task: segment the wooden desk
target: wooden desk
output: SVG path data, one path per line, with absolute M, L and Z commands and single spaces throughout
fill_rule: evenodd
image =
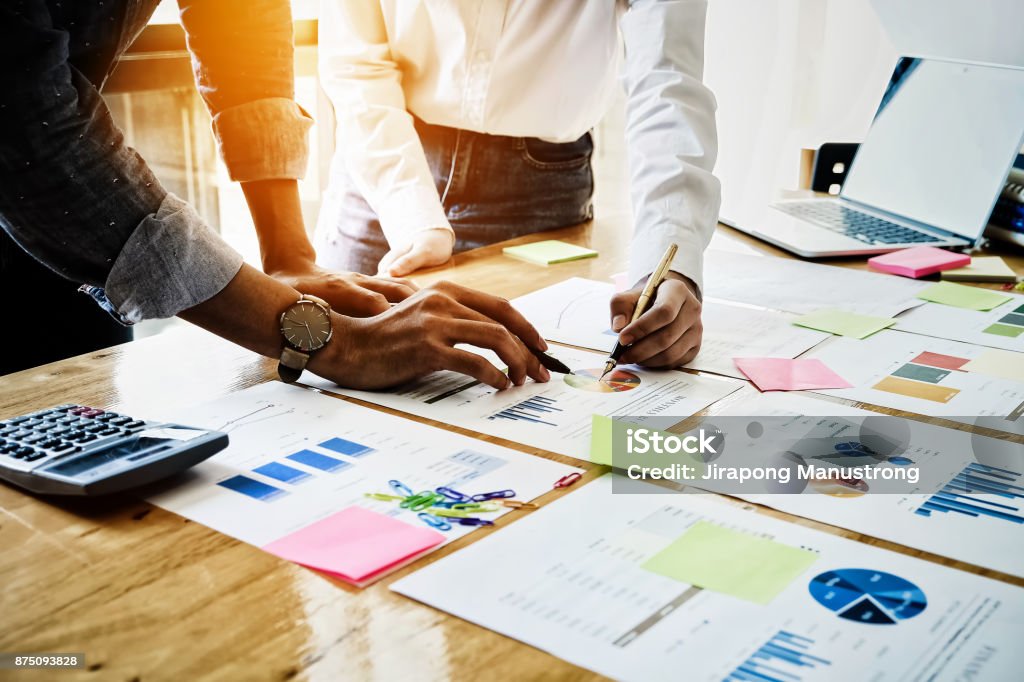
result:
M 408 679 L 589 679 L 597 676 L 532 648 L 387 591 L 392 581 L 489 533 L 483 529 L 365 590 L 355 590 L 131 497 L 100 501 L 44 501 L 0 484 L 0 575 L 3 579 L 1 652 L 86 652 L 87 671 L 4 671 L 4 679 L 115 680 L 190 680 L 202 678 L 259 680 Z M 0 418 L 66 402 L 78 402 L 116 410 L 129 403 L 143 417 L 148 406 L 177 406 L 207 401 L 273 378 L 275 364 L 198 330 L 190 328 L 4 377 L 0 394 Z M 599 249 L 600 258 L 544 268 L 502 257 L 499 245 L 463 255 L 455 264 L 417 277 L 421 284 L 444 277 L 511 298 L 574 275 L 601 279 L 625 269 L 628 237 L 621 228 L 623 216 L 612 211 L 595 223 L 517 241 L 556 237 Z M 829 526 L 758 507 L 761 513 L 1020 585 L 1024 582 Z M 723 227 L 724 246 L 744 245 L 779 256 L 786 255 Z M 1017 271 L 1024 271 L 1024 258 L 1010 258 Z M 862 267 L 863 261 L 844 261 L 843 266 Z M 544 503 L 574 488 L 543 497 Z M 518 511 L 498 523 L 515 522 Z M 592 466 L 588 479 L 604 471 Z

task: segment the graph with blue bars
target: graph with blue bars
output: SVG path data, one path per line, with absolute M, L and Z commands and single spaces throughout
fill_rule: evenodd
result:
M 535 396 L 513 405 L 489 417 L 488 420 L 503 419 L 517 421 L 523 421 L 553 426 L 557 425 L 543 418 L 555 413 L 564 411 L 557 407 L 557 400 L 541 396 Z
M 779 631 L 725 678 L 727 682 L 798 682 L 803 679 L 802 672 L 831 665 L 830 661 L 811 654 L 815 640 L 785 631 Z
M 977 463 L 971 463 L 937 493 L 931 496 L 915 513 L 922 516 L 929 517 L 936 513 L 954 513 L 972 517 L 989 517 L 1017 524 L 1024 523 L 1020 500 L 1024 499 L 1024 487 L 1015 484 L 1022 482 L 1023 473 Z

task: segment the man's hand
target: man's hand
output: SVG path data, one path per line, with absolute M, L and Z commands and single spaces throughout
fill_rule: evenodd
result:
M 454 233 L 446 228 L 436 228 L 419 232 L 414 235 L 411 242 L 392 249 L 381 260 L 378 267 L 378 274 L 394 277 L 403 277 L 419 269 L 445 264 L 451 258 L 455 240 Z
M 643 288 L 643 282 L 632 289 L 615 295 L 611 302 L 612 330 L 619 333 L 619 342 L 629 347 L 619 360 L 624 364 L 635 363 L 654 368 L 675 368 L 687 363 L 697 355 L 702 341 L 701 303 L 695 294 L 695 286 L 689 279 L 670 271 L 668 276 L 658 288 L 654 302 L 638 320 L 627 325 Z
M 343 315 L 355 317 L 370 317 L 389 310 L 389 303 L 401 302 L 416 292 L 418 288 L 409 280 L 380 277 L 372 277 L 358 273 L 330 271 L 310 263 L 300 268 L 268 272 L 277 280 L 303 293 L 311 294 L 327 301 L 334 310 Z
M 536 330 L 505 300 L 447 282 L 440 282 L 419 291 L 402 303 L 375 317 L 362 319 L 335 317 L 335 335 L 324 350 L 312 356 L 309 370 L 349 388 L 380 389 L 402 384 L 438 370 L 451 370 L 468 375 L 499 390 L 515 385 L 522 385 L 528 376 L 542 383 L 551 377 L 526 346 L 545 351 L 547 345 Z M 508 367 L 508 377 L 481 355 L 455 348 L 458 343 L 493 350 Z

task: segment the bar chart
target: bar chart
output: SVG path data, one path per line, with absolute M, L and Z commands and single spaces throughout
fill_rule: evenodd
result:
M 797 682 L 803 678 L 799 673 L 808 670 L 831 665 L 831 661 L 813 655 L 809 652 L 814 643 L 813 639 L 782 630 L 780 630 L 731 673 L 725 678 L 727 682 L 763 682 L 767 680 L 785 680 L 789 682 Z
M 488 417 L 489 420 L 501 419 L 515 421 L 525 421 L 554 427 L 558 425 L 542 418 L 548 415 L 564 411 L 557 406 L 558 400 L 543 396 L 534 396 L 508 407 Z
M 936 513 L 954 513 L 976 518 L 987 517 L 1018 524 L 1024 523 L 1024 517 L 1019 503 L 1013 501 L 1024 499 L 1024 488 L 1020 484 L 1024 473 L 971 462 L 937 493 L 931 496 L 915 513 L 922 516 L 929 517 Z

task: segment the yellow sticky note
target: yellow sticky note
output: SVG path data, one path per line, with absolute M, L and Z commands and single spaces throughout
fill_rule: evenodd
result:
M 830 333 L 862 339 L 883 329 L 890 327 L 896 323 L 896 319 L 869 316 L 836 309 L 824 309 L 796 318 L 792 323 L 796 325 Z
M 961 366 L 962 370 L 971 373 L 976 373 L 994 377 L 1009 379 L 1015 381 L 1024 382 L 1024 353 L 993 349 L 988 349 L 980 355 Z
M 974 257 L 969 266 L 943 271 L 941 275 L 942 280 L 957 281 L 1002 282 L 1017 282 L 1016 272 L 1000 257 L 996 256 L 987 257 Z
M 670 578 L 715 592 L 723 593 L 758 604 L 768 604 L 793 581 L 805 572 L 818 557 L 813 552 L 703 521 L 691 526 L 686 532 L 666 548 L 642 564 L 642 568 Z
M 928 301 L 961 308 L 980 311 L 991 310 L 1011 300 L 1010 296 L 986 289 L 947 282 L 940 282 L 919 293 L 916 298 Z
M 516 246 L 506 247 L 502 250 L 504 254 L 524 261 L 542 265 L 548 265 L 596 257 L 599 253 L 594 250 L 557 240 L 548 240 Z

